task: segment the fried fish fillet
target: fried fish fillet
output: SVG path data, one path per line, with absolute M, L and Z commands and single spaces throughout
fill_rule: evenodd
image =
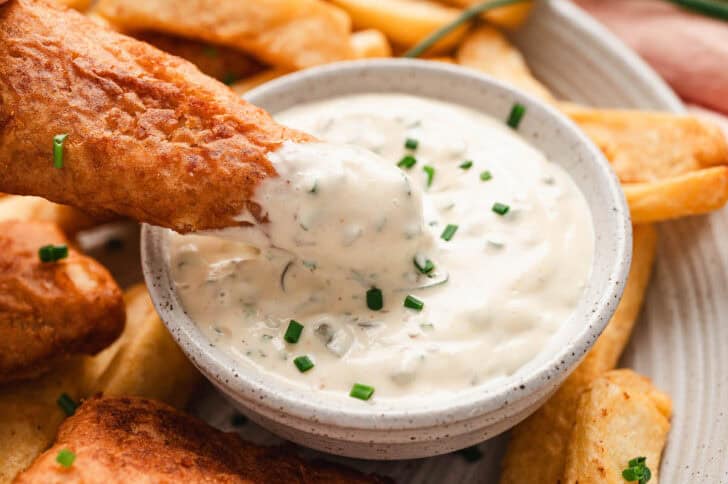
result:
M 236 434 L 221 432 L 196 419 L 160 402 L 134 397 L 95 397 L 84 402 L 73 417 L 66 420 L 61 427 L 55 444 L 16 479 L 16 483 L 134 483 L 184 482 L 272 484 L 283 483 L 383 483 L 389 481 L 376 476 L 368 476 L 337 466 L 321 463 L 309 463 L 280 448 L 266 448 L 243 442 Z M 75 460 L 68 469 L 56 464 L 56 457 L 63 448 L 75 453 Z
M 651 482 L 658 483 L 660 459 L 669 432 L 672 407 L 671 399 L 659 390 L 647 379 L 628 369 L 612 370 L 594 380 L 580 397 L 573 430 L 568 449 L 563 484 L 595 483 L 618 484 L 626 483 L 622 473 L 632 459 L 646 456 L 646 465 L 650 468 L 652 476 Z
M 286 140 L 305 141 L 311 137 L 276 124 L 266 112 L 246 102 L 226 86 L 206 76 L 188 62 L 106 28 L 72 10 L 62 10 L 42 0 L 10 0 L 0 5 L 0 191 L 28 195 L 39 195 L 56 202 L 81 207 L 94 216 L 111 212 L 183 232 L 243 224 L 235 219 L 246 208 L 259 217 L 261 208 L 249 201 L 260 180 L 277 174 L 265 155 Z M 63 168 L 54 168 L 53 139 L 56 134 L 68 134 L 63 146 Z
M 124 328 L 125 316 L 121 291 L 110 275 L 99 263 L 69 248 L 67 258 L 54 262 L 42 262 L 38 254 L 39 248 L 48 244 L 69 245 L 68 240 L 54 224 L 35 222 L 8 221 L 0 223 L 0 383 L 38 376 L 63 357 L 74 354 L 94 354 L 106 347 L 118 337 Z
M 351 58 L 352 52 L 348 42 L 351 26 L 350 18 L 335 6 L 321 0 L 259 0 L 251 1 L 219 0 L 99 0 L 94 11 L 124 29 L 141 29 L 159 31 L 227 46 L 239 49 L 270 65 L 293 70 Z

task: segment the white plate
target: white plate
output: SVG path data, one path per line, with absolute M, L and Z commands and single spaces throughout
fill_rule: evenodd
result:
M 728 343 L 728 245 L 719 235 L 728 233 L 728 210 L 709 216 L 662 224 L 657 264 L 642 317 L 621 363 L 651 377 L 659 387 L 671 395 L 674 402 L 673 426 L 661 467 L 661 483 L 728 482 L 728 408 L 728 353 L 721 344 Z M 563 98 L 597 106 L 620 107 L 683 111 L 683 106 L 661 79 L 634 54 L 594 21 L 565 0 L 543 0 L 526 26 L 513 37 L 538 77 Z M 399 483 L 496 483 L 505 436 L 479 445 L 483 458 L 471 464 L 458 454 L 418 460 L 391 462 L 368 462 L 332 457 L 302 448 L 304 455 L 338 461 L 365 471 L 391 476 Z M 208 387 L 193 402 L 192 411 L 219 428 L 238 431 L 245 439 L 260 443 L 280 443 L 277 438 L 251 423 L 235 428 L 231 425 L 232 409 L 218 393 Z M 105 257 L 103 250 L 96 253 L 103 262 L 109 261 L 122 284 L 140 279 L 139 274 L 130 274 L 118 265 L 119 257 Z

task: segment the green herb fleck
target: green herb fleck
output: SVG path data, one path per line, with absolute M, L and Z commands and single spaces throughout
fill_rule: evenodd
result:
M 526 107 L 519 103 L 515 103 L 512 108 L 507 121 L 508 126 L 514 129 L 518 128 L 523 117 L 526 111 Z
M 229 86 L 236 82 L 238 78 L 235 74 L 231 72 L 228 72 L 224 74 L 223 79 L 223 83 Z
M 302 333 L 304 326 L 298 322 L 294 320 L 290 320 L 289 324 L 284 335 L 284 340 L 289 343 L 294 344 L 298 342 Z
M 383 307 L 383 295 L 381 290 L 375 287 L 373 287 L 366 292 L 366 297 L 367 307 L 372 310 L 381 310 Z
M 40 248 L 38 252 L 39 258 L 42 262 L 55 262 L 62 259 L 66 258 L 68 255 L 68 247 L 65 245 L 54 245 L 50 244 L 44 246 Z
M 459 169 L 460 168 L 464 170 L 469 170 L 473 165 L 473 161 L 471 160 L 466 160 L 459 165 Z
M 295 365 L 301 373 L 307 372 L 315 366 L 308 356 L 299 356 L 293 360 Z
M 416 158 L 414 156 L 410 155 L 406 155 L 398 162 L 397 166 L 401 168 L 411 169 L 417 162 Z
M 422 310 L 424 306 L 424 302 L 415 297 L 411 295 L 407 295 L 404 301 L 404 306 L 411 309 L 418 311 Z
M 435 174 L 435 168 L 431 166 L 427 165 L 423 167 L 423 171 L 426 173 L 427 179 L 427 187 L 429 188 L 432 184 Z
M 409 138 L 407 138 L 405 142 L 405 148 L 411 150 L 415 150 L 418 148 L 419 142 L 417 139 Z
M 72 416 L 75 412 L 78 405 L 67 393 L 63 393 L 58 397 L 57 402 L 58 406 L 62 409 L 67 416 Z
M 422 330 L 426 331 L 430 331 L 434 330 L 434 325 L 431 323 L 421 323 L 420 326 Z
M 53 139 L 53 149 L 54 163 L 54 167 L 59 169 L 63 167 L 64 163 L 63 156 L 63 150 L 64 142 L 68 136 L 68 134 L 56 134 Z
M 360 399 L 365 401 L 370 399 L 373 394 L 375 390 L 373 387 L 363 384 L 355 383 L 352 387 L 350 394 L 351 397 Z
M 450 241 L 458 229 L 458 225 L 450 224 L 448 224 L 441 234 L 441 238 L 446 241 Z
M 636 481 L 639 484 L 646 484 L 651 478 L 651 471 L 646 464 L 646 457 L 638 457 L 628 461 L 628 467 L 622 471 L 622 475 L 625 481 L 632 482 Z
M 501 216 L 503 216 L 509 212 L 510 208 L 510 206 L 499 202 L 496 202 L 492 207 L 492 211 Z
M 76 458 L 76 454 L 70 450 L 65 448 L 60 450 L 56 457 L 56 462 L 65 468 L 70 468 L 73 464 Z
M 219 56 L 219 52 L 217 48 L 216 47 L 211 45 L 208 45 L 203 48 L 203 54 L 207 57 L 211 58 L 215 58 Z
M 417 257 L 416 256 L 413 260 L 415 267 L 423 274 L 428 274 L 432 272 L 435 267 L 433 262 L 429 258 L 423 261 Z
M 492 179 L 492 175 L 490 171 L 486 170 L 486 171 L 481 172 L 480 176 L 480 180 L 483 181 L 488 181 Z

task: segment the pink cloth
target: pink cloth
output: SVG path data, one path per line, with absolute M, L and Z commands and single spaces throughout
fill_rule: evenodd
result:
M 728 114 L 728 22 L 691 13 L 663 0 L 573 0 L 579 5 L 597 18 L 642 56 L 672 87 L 686 101 Z

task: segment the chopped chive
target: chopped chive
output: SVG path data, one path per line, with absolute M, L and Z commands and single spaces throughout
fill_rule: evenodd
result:
M 355 383 L 352 387 L 350 394 L 351 397 L 360 399 L 365 401 L 370 399 L 373 394 L 375 390 L 373 387 L 363 384 Z
M 381 310 L 383 307 L 383 295 L 381 290 L 375 287 L 373 287 L 366 292 L 366 297 L 367 307 L 372 310 Z
M 427 165 L 423 166 L 423 170 L 426 174 L 427 178 L 427 187 L 431 187 L 435 173 L 435 168 L 431 166 Z
M 57 402 L 58 406 L 62 409 L 67 416 L 72 416 L 79 405 L 67 394 L 63 393 L 58 397 Z
M 411 150 L 415 150 L 418 148 L 419 142 L 417 139 L 409 138 L 407 138 L 405 142 L 405 148 Z
M 460 168 L 464 170 L 469 170 L 473 165 L 473 161 L 471 160 L 466 160 L 459 165 L 459 169 Z
M 309 190 L 309 193 L 314 194 L 316 194 L 318 191 L 318 180 L 315 180 L 312 186 Z
M 229 72 L 224 74 L 223 79 L 223 83 L 229 86 L 236 82 L 239 78 L 233 73 Z
M 304 326 L 298 322 L 294 320 L 290 320 L 289 324 L 284 335 L 284 340 L 289 343 L 294 344 L 298 342 L 302 333 Z
M 424 308 L 424 302 L 415 297 L 411 295 L 407 295 L 404 301 L 404 306 L 408 308 L 420 311 Z
M 68 134 L 56 134 L 53 139 L 53 149 L 54 163 L 54 167 L 59 169 L 63 167 L 63 148 L 64 142 L 68 136 Z
M 507 121 L 508 126 L 514 129 L 518 128 L 523 117 L 526 111 L 526 107 L 519 103 L 515 103 L 512 108 Z
M 441 234 L 441 238 L 446 241 L 450 241 L 458 229 L 458 225 L 450 224 L 448 224 Z
M 76 458 L 76 454 L 70 450 L 65 448 L 60 450 L 56 457 L 56 462 L 65 468 L 70 468 L 73 464 Z
M 434 325 L 431 323 L 421 323 L 420 325 L 421 329 L 426 331 L 430 331 L 434 330 Z
M 509 212 L 511 206 L 497 202 L 492 206 L 492 211 L 499 215 L 503 216 Z
M 41 247 L 38 252 L 39 259 L 43 262 L 54 262 L 66 258 L 68 255 L 68 247 L 65 245 L 54 245 L 50 244 Z
M 423 274 L 428 274 L 432 272 L 435 267 L 433 262 L 429 259 L 427 259 L 423 262 L 416 257 L 413 260 L 415 267 Z
M 481 172 L 480 176 L 480 180 L 483 181 L 488 181 L 492 179 L 492 175 L 490 171 L 486 170 L 486 171 Z
M 203 48 L 203 53 L 206 57 L 213 58 L 218 57 L 219 53 L 217 48 L 213 46 L 209 45 L 208 45 Z
M 458 454 L 464 458 L 468 462 L 474 462 L 480 460 L 483 456 L 481 450 L 476 446 L 472 446 L 458 451 Z
M 297 357 L 293 360 L 295 365 L 301 373 L 307 372 L 315 366 L 313 362 L 311 361 L 309 357 L 304 355 Z
M 397 165 L 398 167 L 403 168 L 409 169 L 415 165 L 417 161 L 415 157 L 410 155 L 406 155 L 399 161 Z

